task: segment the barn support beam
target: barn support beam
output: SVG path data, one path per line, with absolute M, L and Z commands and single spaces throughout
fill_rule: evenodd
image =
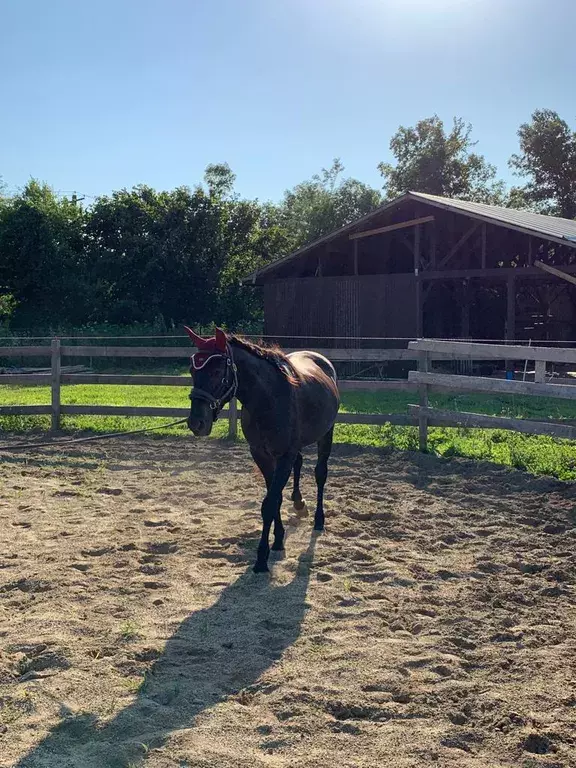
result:
M 449 261 L 453 258 L 460 249 L 470 238 L 477 230 L 480 226 L 480 222 L 475 222 L 460 238 L 456 243 L 450 250 L 446 256 L 442 259 L 438 266 L 439 270 Z
M 349 239 L 353 240 L 402 229 L 415 226 L 429 222 L 434 221 L 434 216 L 427 216 L 418 218 L 391 225 L 380 227 L 373 229 L 353 233 L 349 235 Z
M 538 260 L 533 263 L 536 267 L 546 272 L 562 279 L 572 284 L 576 284 L 576 277 L 573 275 L 571 275 L 564 271 L 546 264 Z
M 470 282 L 464 279 L 462 289 L 461 318 L 461 338 L 470 339 L 470 303 L 471 297 Z
M 511 341 L 515 340 L 516 300 L 516 280 L 514 275 L 509 275 L 507 281 L 507 309 L 506 332 L 505 337 L 507 341 Z
M 507 280 L 509 275 L 513 275 L 525 277 L 542 277 L 541 270 L 535 267 L 508 267 L 481 269 L 471 269 L 424 271 L 421 277 L 426 280 L 441 280 L 471 278 L 490 278 Z M 576 265 L 562 266 L 563 273 L 576 273 Z
M 422 338 L 423 326 L 423 312 L 422 289 L 422 283 L 419 275 L 420 263 L 421 237 L 421 229 L 419 224 L 414 229 L 414 272 L 416 283 L 416 334 L 418 338 Z

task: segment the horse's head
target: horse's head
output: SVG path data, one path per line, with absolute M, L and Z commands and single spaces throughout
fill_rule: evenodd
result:
M 236 368 L 225 332 L 217 328 L 214 337 L 204 339 L 185 325 L 186 330 L 198 351 L 192 355 L 190 371 L 193 378 L 193 387 L 190 394 L 191 406 L 188 422 L 189 429 L 197 436 L 207 436 L 211 433 L 212 427 L 222 407 L 234 397 L 237 387 Z

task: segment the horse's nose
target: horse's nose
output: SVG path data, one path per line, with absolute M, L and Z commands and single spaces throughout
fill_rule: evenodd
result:
M 194 434 L 198 436 L 202 436 L 206 434 L 207 430 L 207 424 L 205 420 L 201 417 L 197 417 L 189 416 L 187 422 L 188 427 Z

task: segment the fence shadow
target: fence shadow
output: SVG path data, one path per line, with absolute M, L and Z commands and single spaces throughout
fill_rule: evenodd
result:
M 256 682 L 259 678 L 299 636 L 306 608 L 306 597 L 316 538 L 313 534 L 306 550 L 300 557 L 293 579 L 286 585 L 274 586 L 268 579 L 254 576 L 250 568 L 222 592 L 216 603 L 206 609 L 195 612 L 183 621 L 147 674 L 145 682 L 132 703 L 105 723 L 92 714 L 64 718 L 44 739 L 16 764 L 13 768 L 81 768 L 125 768 L 145 764 L 147 751 L 164 743 L 172 731 L 192 726 L 196 716 Z

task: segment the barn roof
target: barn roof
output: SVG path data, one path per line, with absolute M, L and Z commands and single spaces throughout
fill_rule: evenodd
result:
M 569 246 L 576 247 L 576 220 L 572 220 L 504 207 L 443 197 L 419 192 L 408 192 L 377 208 L 369 214 L 310 243 L 286 256 L 276 260 L 246 277 L 243 282 L 252 283 L 265 274 L 277 268 L 348 232 L 361 231 L 364 225 L 384 212 L 408 201 L 419 201 L 433 206 L 465 215 L 469 217 Z

